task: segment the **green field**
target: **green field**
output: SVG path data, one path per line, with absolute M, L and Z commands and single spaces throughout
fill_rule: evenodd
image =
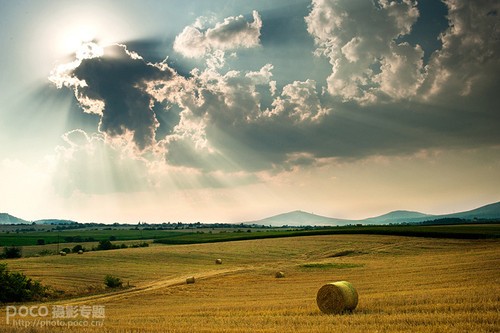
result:
M 421 237 L 468 239 L 500 238 L 500 224 L 482 224 L 480 225 L 455 225 L 433 226 L 369 226 L 347 227 L 324 228 L 316 230 L 290 231 L 271 231 L 251 233 L 226 233 L 208 234 L 186 233 L 179 235 L 173 235 L 155 240 L 156 243 L 169 244 L 190 244 L 232 241 L 273 238 L 326 235 L 355 234 L 380 235 L 391 235 Z
M 32 232 L 20 232 L 0 233 L 0 246 L 20 246 L 37 245 L 38 239 L 43 239 L 45 244 L 89 242 L 93 242 L 103 240 L 108 240 L 112 237 L 118 241 L 152 239 L 181 236 L 185 232 L 179 232 L 164 230 L 130 230 L 126 229 L 100 230 L 76 229 L 78 230 L 71 230 L 42 232 L 38 231 Z
M 81 229 L 60 231 L 4 232 L 0 233 L 0 246 L 26 246 L 37 245 L 39 240 L 43 240 L 45 244 L 94 242 L 111 239 L 117 242 L 136 240 L 153 240 L 157 243 L 176 245 L 181 244 L 189 244 L 218 242 L 288 237 L 346 234 L 365 234 L 444 238 L 475 239 L 500 238 L 500 224 L 462 224 L 460 225 L 409 225 L 387 226 L 357 226 L 322 228 L 316 228 L 312 230 L 283 230 L 279 228 L 264 230 L 250 228 L 234 230 L 233 228 L 221 229 L 212 231 L 206 229 L 202 231 L 184 230 L 183 231 L 130 229 L 119 228 L 108 230 Z

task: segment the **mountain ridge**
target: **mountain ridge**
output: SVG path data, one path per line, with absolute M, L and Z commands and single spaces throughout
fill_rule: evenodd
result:
M 31 222 L 19 218 L 14 216 L 7 213 L 0 213 L 0 224 L 26 224 Z
M 243 222 L 243 224 L 268 225 L 278 227 L 285 226 L 305 226 L 309 225 L 326 226 L 337 226 L 357 224 L 371 225 L 397 223 L 412 223 L 451 218 L 456 218 L 472 220 L 479 219 L 500 219 L 500 202 L 496 202 L 479 207 L 471 210 L 454 213 L 434 215 L 414 211 L 402 210 L 397 210 L 378 216 L 370 217 L 363 219 L 344 219 L 324 216 L 297 210 L 279 214 L 258 220 Z M 28 221 L 11 215 L 7 213 L 0 213 L 0 224 L 28 224 L 33 223 L 40 224 L 73 224 L 78 222 L 70 220 L 50 219 L 45 219 L 33 221 Z
M 500 202 L 489 204 L 471 210 L 455 213 L 433 215 L 414 211 L 402 210 L 397 210 L 378 216 L 355 220 L 332 218 L 305 212 L 298 210 L 276 215 L 258 220 L 242 223 L 249 224 L 280 226 L 286 225 L 291 226 L 317 225 L 320 226 L 338 226 L 350 224 L 370 224 L 413 223 L 433 220 L 451 218 L 472 219 L 491 219 L 500 218 Z M 300 215 L 299 219 L 296 215 Z

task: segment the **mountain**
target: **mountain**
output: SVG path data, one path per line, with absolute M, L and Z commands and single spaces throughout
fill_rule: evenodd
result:
M 298 210 L 290 212 L 273 216 L 256 221 L 244 222 L 246 224 L 253 224 L 269 226 L 285 226 L 283 225 L 294 226 L 320 225 L 322 226 L 343 225 L 348 224 L 353 222 L 348 220 L 326 217 L 305 212 Z
M 63 225 L 74 224 L 78 224 L 78 222 L 70 220 L 51 219 L 45 219 L 41 220 L 33 221 L 37 224 L 54 225 Z
M 321 216 L 301 211 L 294 211 L 262 219 L 257 221 L 243 222 L 249 224 L 279 226 L 287 225 L 290 226 L 304 226 L 308 225 L 313 226 L 338 226 L 350 224 L 371 224 L 410 223 L 420 222 L 448 218 L 458 218 L 470 220 L 479 219 L 500 219 L 500 202 L 487 205 L 472 210 L 457 213 L 438 215 L 431 215 L 413 211 L 399 210 L 382 215 L 359 220 L 355 220 L 341 219 Z
M 468 211 L 462 212 L 443 215 L 439 216 L 439 218 L 450 218 L 475 219 L 493 219 L 500 218 L 500 202 L 490 204 Z
M 6 213 L 0 213 L 0 224 L 26 224 L 30 223 L 30 222 L 16 217 Z
M 360 219 L 360 223 L 367 224 L 383 224 L 403 222 L 419 222 L 428 220 L 436 218 L 435 216 L 418 212 L 401 210 L 397 210 L 380 216 L 368 218 L 361 220 Z

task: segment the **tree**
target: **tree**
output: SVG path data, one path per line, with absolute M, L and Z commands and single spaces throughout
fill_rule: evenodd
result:
M 4 250 L 4 257 L 8 259 L 15 258 L 21 258 L 22 256 L 22 248 L 20 247 L 13 246 L 11 247 L 5 247 Z
M 72 252 L 74 253 L 78 253 L 80 250 L 83 251 L 84 251 L 84 249 L 82 245 L 79 244 L 77 245 L 72 248 Z
M 120 278 L 110 275 L 106 275 L 104 281 L 106 286 L 110 288 L 115 288 L 122 287 L 123 283 Z
M 7 267 L 7 264 L 0 264 L 0 287 L 0 302 L 22 302 L 34 300 L 39 300 L 48 295 L 47 290 L 48 288 L 42 285 L 37 281 L 35 281 L 21 273 L 17 272 L 10 272 Z
M 101 240 L 103 241 L 99 241 L 99 243 L 97 247 L 97 250 L 109 250 L 113 248 L 113 247 L 112 243 L 108 240 Z

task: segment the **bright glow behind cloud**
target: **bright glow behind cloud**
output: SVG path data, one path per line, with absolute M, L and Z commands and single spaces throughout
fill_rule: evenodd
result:
M 33 187 L 59 205 L 58 212 L 97 212 L 96 216 L 137 221 L 142 216 L 161 220 L 172 216 L 202 219 L 244 219 L 301 208 L 333 216 L 340 207 L 352 211 L 362 202 L 358 212 L 391 209 L 420 209 L 415 203 L 430 205 L 429 192 L 442 203 L 495 201 L 495 177 L 499 159 L 496 103 L 495 76 L 499 68 L 498 30 L 495 26 L 499 9 L 495 1 L 447 1 L 448 15 L 441 30 L 428 38 L 438 38 L 443 47 L 432 50 L 421 46 L 413 30 L 424 14 L 416 1 L 379 1 L 313 0 L 309 9 L 305 3 L 288 10 L 289 2 L 281 1 L 278 9 L 256 2 L 239 11 L 241 3 L 219 14 L 220 2 L 203 3 L 179 24 L 168 29 L 159 23 L 176 21 L 180 15 L 158 1 L 148 15 L 119 16 L 119 9 L 105 12 L 94 3 L 62 5 L 45 29 L 44 52 L 61 55 L 50 76 L 60 95 L 73 94 L 73 105 L 66 104 L 67 118 L 59 119 L 59 146 L 44 162 L 32 167 L 13 159 L 2 159 L 3 173 L 17 180 L 29 192 L 29 183 L 21 181 L 23 175 L 45 175 Z M 148 39 L 140 37 L 154 23 L 162 34 Z M 11 199 L 1 197 L 0 202 L 22 208 Z M 19 118 L 20 129 L 33 117 Z M 50 87 L 36 99 L 46 101 Z M 144 10 L 138 3 L 126 2 L 132 8 Z M 39 108 L 34 101 L 31 106 L 34 115 Z M 74 54 L 67 60 L 65 48 Z M 312 73 L 301 69 L 307 63 Z M 218 18 L 206 16 L 218 11 Z M 290 52 L 300 46 L 307 50 Z M 409 198 L 401 208 L 402 197 Z

